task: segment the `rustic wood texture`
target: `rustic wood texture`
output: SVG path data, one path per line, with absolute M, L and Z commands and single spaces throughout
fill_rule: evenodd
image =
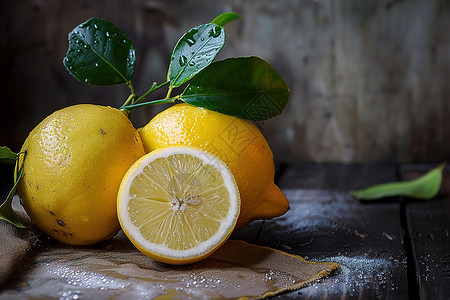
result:
M 409 242 L 411 245 L 414 264 L 414 272 L 415 278 L 419 292 L 420 299 L 450 299 L 450 204 L 450 193 L 447 192 L 450 187 L 450 168 L 447 168 L 440 195 L 436 199 L 429 201 L 413 201 L 409 199 L 406 205 L 406 218 L 408 230 Z M 431 166 L 406 165 L 402 170 L 402 176 L 408 179 L 416 176 L 430 169 Z
M 450 3 L 444 0 L 396 1 L 387 0 L 297 1 L 259 1 L 205 0 L 183 1 L 147 0 L 47 1 L 32 0 L 24 1 L 5 0 L 0 3 L 1 26 L 0 45 L 1 52 L 0 73 L 2 108 L 0 112 L 0 142 L 18 150 L 31 129 L 46 116 L 55 110 L 71 104 L 86 102 L 119 106 L 129 94 L 125 86 L 107 87 L 88 86 L 73 79 L 63 67 L 62 60 L 67 49 L 67 34 L 75 26 L 90 17 L 95 16 L 106 18 L 124 30 L 136 44 L 138 65 L 133 82 L 138 93 L 143 93 L 153 81 L 164 82 L 171 51 L 180 35 L 192 27 L 204 22 L 225 11 L 234 11 L 242 15 L 243 19 L 227 25 L 227 43 L 219 57 L 257 55 L 271 63 L 283 75 L 291 90 L 291 98 L 283 116 L 264 122 L 263 128 L 278 161 L 297 162 L 309 161 L 351 163 L 356 162 L 441 161 L 450 158 L 450 87 L 448 83 L 450 71 Z M 143 126 L 156 112 L 161 111 L 162 107 L 137 109 L 131 117 L 136 127 Z
M 283 216 L 263 223 L 256 243 L 270 246 L 303 256 L 309 259 L 334 261 L 341 264 L 342 270 L 333 276 L 307 288 L 282 295 L 279 299 L 408 299 L 408 283 L 406 254 L 403 245 L 403 231 L 400 220 L 400 205 L 398 201 L 363 203 L 355 199 L 346 192 L 350 189 L 360 188 L 379 183 L 396 180 L 396 171 L 394 167 L 384 167 L 330 166 L 307 164 L 287 166 L 278 183 L 290 202 L 291 209 Z

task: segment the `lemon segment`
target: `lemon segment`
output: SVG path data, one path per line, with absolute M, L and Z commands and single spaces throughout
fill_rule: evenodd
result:
M 205 151 L 189 147 L 180 146 L 159 149 L 148 154 L 137 161 L 128 171 L 122 181 L 118 196 L 118 214 L 120 223 L 125 233 L 135 246 L 149 257 L 159 261 L 174 264 L 182 264 L 191 263 L 207 257 L 220 247 L 227 239 L 235 227 L 240 211 L 240 197 L 236 182 L 230 170 L 221 160 Z

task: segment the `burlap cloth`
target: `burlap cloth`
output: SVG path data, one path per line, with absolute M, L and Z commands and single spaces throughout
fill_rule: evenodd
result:
M 245 298 L 252 299 L 275 295 L 284 291 L 298 289 L 322 277 L 326 276 L 339 267 L 337 263 L 319 263 L 307 262 L 303 258 L 265 247 L 253 245 L 240 240 L 229 240 L 212 256 L 198 263 L 185 266 L 172 266 L 156 262 L 142 254 L 131 244 L 122 232 L 110 240 L 91 247 L 74 247 L 61 244 L 43 237 L 36 245 L 37 237 L 33 230 L 17 229 L 0 219 L 0 285 L 0 299 L 32 298 L 89 299 L 190 299 Z

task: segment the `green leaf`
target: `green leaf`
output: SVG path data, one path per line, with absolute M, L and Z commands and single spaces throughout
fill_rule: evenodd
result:
M 219 25 L 208 23 L 191 29 L 181 37 L 174 48 L 171 58 L 171 62 L 168 69 L 167 79 L 172 87 L 176 87 L 181 85 L 189 80 L 212 62 L 225 43 L 225 31 L 223 27 Z
M 135 55 L 135 47 L 127 35 L 114 25 L 106 20 L 98 18 L 92 18 L 87 21 L 74 28 L 69 34 L 69 47 L 66 56 L 63 61 L 66 68 L 76 79 L 89 84 L 100 85 L 110 85 L 129 82 L 134 72 L 136 62 Z
M 18 185 L 19 182 L 22 176 L 23 170 L 23 162 L 22 165 L 18 173 L 18 175 L 15 183 L 13 187 L 9 193 L 6 200 L 5 201 L 1 206 L 0 204 L 0 219 L 7 220 L 5 221 L 9 222 L 17 227 L 22 228 L 26 227 L 24 226 L 16 217 L 12 208 L 12 201 L 17 189 Z
M 0 146 L 0 163 L 3 163 L 14 164 L 18 156 L 19 155 L 15 153 L 8 148 L 3 146 Z
M 241 18 L 241 16 L 233 12 L 228 12 L 220 15 L 213 19 L 210 23 L 212 23 L 220 26 L 224 26 L 228 23 L 237 19 Z
M 360 199 L 365 200 L 373 200 L 385 197 L 398 196 L 405 196 L 413 198 L 426 200 L 434 198 L 437 194 L 441 185 L 442 179 L 442 171 L 445 167 L 445 164 L 442 164 L 420 177 L 413 180 L 401 182 L 396 182 L 381 184 L 369 187 L 365 189 L 353 191 L 350 191 L 351 194 Z
M 192 80 L 181 95 L 181 100 L 187 103 L 219 112 L 251 120 L 263 120 L 271 118 L 281 113 L 288 101 L 289 94 L 289 90 L 286 84 L 276 70 L 263 60 L 257 57 L 240 57 L 238 58 L 230 58 L 222 61 L 216 62 L 207 67 Z

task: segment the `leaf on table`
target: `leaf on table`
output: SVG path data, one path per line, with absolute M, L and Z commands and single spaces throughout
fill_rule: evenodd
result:
M 426 200 L 434 198 L 437 194 L 440 188 L 442 180 L 442 172 L 446 165 L 443 163 L 422 176 L 413 180 L 400 182 L 395 182 L 375 185 L 361 190 L 350 191 L 349 193 L 362 200 L 373 200 L 385 197 L 398 196 L 404 196 L 413 198 Z
M 230 22 L 235 20 L 241 18 L 241 16 L 233 12 L 228 12 L 220 15 L 213 19 L 210 23 L 212 23 L 220 26 L 224 26 Z
M 69 34 L 69 47 L 66 56 L 63 61 L 66 68 L 76 79 L 89 84 L 98 85 L 111 85 L 130 82 L 134 71 L 136 62 L 135 55 L 135 47 L 126 34 L 110 22 L 100 18 L 92 18 L 87 21 L 74 28 Z
M 15 162 L 18 156 L 18 154 L 13 152 L 9 148 L 4 146 L 0 146 L 0 162 L 2 163 L 15 164 Z
M 167 76 L 167 80 L 170 82 L 170 86 L 177 87 L 181 85 L 189 80 L 201 71 L 212 62 L 225 43 L 225 31 L 222 26 L 215 24 L 207 23 L 191 29 L 181 37 L 174 48 L 171 59 Z
M 226 114 L 240 117 L 246 119 L 258 121 L 268 119 L 280 114 L 288 102 L 289 94 L 289 90 L 286 84 L 276 70 L 270 66 L 267 62 L 257 57 L 239 57 L 226 59 L 212 64 L 199 73 L 189 84 L 181 95 L 181 100 L 190 104 Z

